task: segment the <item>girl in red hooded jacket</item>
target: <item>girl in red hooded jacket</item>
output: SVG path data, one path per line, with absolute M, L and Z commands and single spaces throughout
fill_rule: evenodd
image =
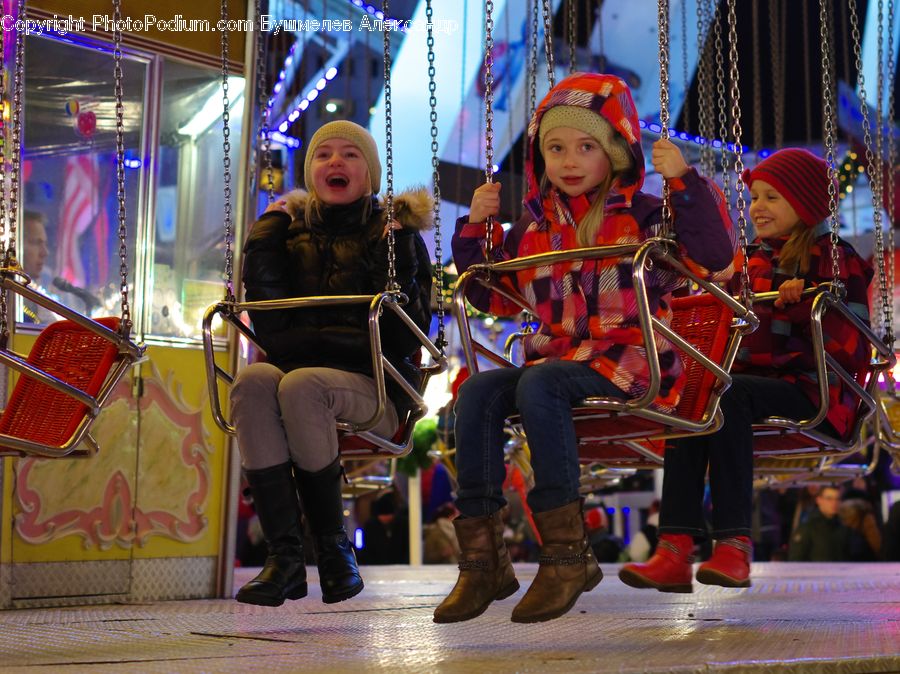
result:
M 527 497 L 543 542 L 539 570 L 533 584 L 511 614 L 514 622 L 535 622 L 557 618 L 571 609 L 580 594 L 595 587 L 602 576 L 585 534 L 579 490 L 579 468 L 572 405 L 587 396 L 639 397 L 648 389 L 649 371 L 640 333 L 630 262 L 593 260 L 571 262 L 519 272 L 514 281 L 541 321 L 537 330 L 525 339 L 526 367 L 487 371 L 473 375 L 461 387 L 456 407 L 458 490 L 456 504 L 462 515 L 453 522 L 462 548 L 457 585 L 433 613 L 435 622 L 456 622 L 479 616 L 493 600 L 509 596 L 519 588 L 502 537 L 505 418 L 519 412 L 528 438 L 536 484 Z M 559 82 L 538 106 L 528 128 L 526 215 L 504 237 L 500 227 L 494 227 L 496 260 L 602 244 L 633 244 L 662 233 L 662 200 L 640 191 L 645 169 L 637 114 L 628 87 L 619 78 L 608 75 L 576 73 Z M 675 233 L 684 251 L 700 266 L 730 276 L 736 246 L 721 192 L 687 165 L 677 147 L 666 139 L 655 142 L 651 163 L 670 184 Z M 487 217 L 499 214 L 500 185 L 493 182 L 475 190 L 469 215 L 459 220 L 452 243 L 455 263 L 460 272 L 482 259 Z M 671 345 L 660 343 L 659 356 L 662 379 L 657 407 L 672 410 L 683 388 L 682 363 Z M 680 277 L 658 268 L 647 272 L 651 310 L 664 321 L 669 315 L 668 294 L 682 283 Z M 500 314 L 518 310 L 495 296 L 473 290 L 467 299 L 480 309 Z

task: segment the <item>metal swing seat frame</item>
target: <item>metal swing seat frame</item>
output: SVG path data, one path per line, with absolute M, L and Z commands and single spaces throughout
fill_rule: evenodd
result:
M 511 344 L 507 344 L 507 358 L 496 355 L 473 337 L 465 308 L 465 293 L 470 283 L 476 281 L 528 311 L 532 311 L 526 299 L 500 282 L 503 275 L 531 268 L 576 260 L 632 260 L 632 278 L 638 304 L 638 321 L 648 362 L 650 380 L 647 391 L 641 397 L 627 400 L 605 397 L 588 397 L 573 408 L 580 461 L 592 464 L 590 474 L 599 479 L 602 471 L 662 467 L 664 441 L 691 434 L 715 432 L 723 422 L 718 400 L 731 383 L 729 371 L 737 352 L 741 336 L 756 328 L 758 321 L 754 313 L 722 289 L 691 271 L 678 257 L 674 242 L 661 238 L 651 238 L 640 244 L 602 246 L 528 256 L 493 264 L 474 265 L 460 276 L 454 296 L 457 319 L 469 372 L 478 372 L 478 354 L 500 366 L 515 367 L 509 358 Z M 673 320 L 670 326 L 651 313 L 644 272 L 650 265 L 665 265 L 703 289 L 702 293 L 674 299 L 672 303 Z M 669 341 L 682 354 L 687 380 L 684 394 L 676 409 L 671 413 L 652 408 L 659 391 L 660 381 L 657 342 L 660 338 Z M 519 433 L 524 433 L 518 415 L 508 418 L 509 425 Z
M 24 40 L 20 34 L 15 37 L 15 81 L 13 115 L 13 168 L 10 204 L 10 240 L 4 247 L 0 279 L 2 326 L 0 338 L 0 363 L 19 373 L 0 420 L 0 456 L 60 458 L 86 458 L 94 455 L 101 449 L 89 431 L 112 392 L 132 366 L 143 357 L 144 347 L 129 340 L 131 324 L 127 293 L 127 262 L 125 242 L 124 139 L 124 110 L 122 101 L 121 30 L 115 29 L 113 35 L 116 95 L 116 142 L 122 311 L 121 317 L 89 318 L 36 291 L 15 258 L 15 226 L 19 177 L 22 89 L 24 77 Z M 10 349 L 7 325 L 8 293 L 19 296 L 66 319 L 49 324 L 41 331 L 28 355 Z M 121 15 L 120 0 L 114 0 L 114 14 Z M 20 13 L 24 19 L 25 2 L 19 2 Z M 6 214 L 0 211 L 4 231 Z M 5 158 L 0 152 L 0 164 L 5 164 Z M 0 198 L 6 199 L 4 184 Z M 0 178 L 5 183 L 1 167 Z
M 224 415 L 219 393 L 218 380 L 233 385 L 234 375 L 216 364 L 213 357 L 214 340 L 212 326 L 217 315 L 264 352 L 251 328 L 241 320 L 242 312 L 292 309 L 309 310 L 325 307 L 359 307 L 361 312 L 368 306 L 368 326 L 371 349 L 373 377 L 376 383 L 377 407 L 372 416 L 364 422 L 337 421 L 337 428 L 340 433 L 340 455 L 347 458 L 396 458 L 406 455 L 412 447 L 412 433 L 415 423 L 428 411 L 423 395 L 429 379 L 446 369 L 446 359 L 428 337 L 403 310 L 396 293 L 385 291 L 374 295 L 303 297 L 240 303 L 220 302 L 208 308 L 203 318 L 203 338 L 208 386 L 214 419 L 219 427 L 228 434 L 235 435 L 235 428 Z M 379 319 L 386 308 L 397 315 L 418 339 L 435 363 L 431 365 L 417 365 L 423 376 L 421 385 L 417 390 L 400 374 L 382 352 Z M 398 430 L 392 438 L 384 438 L 370 431 L 383 419 L 387 399 L 386 386 L 387 377 L 398 384 L 413 401 L 414 406 L 400 422 Z

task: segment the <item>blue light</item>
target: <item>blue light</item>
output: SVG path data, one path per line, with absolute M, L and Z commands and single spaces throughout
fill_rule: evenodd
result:
M 326 80 L 332 80 L 336 75 L 338 71 L 336 67 L 331 67 L 325 72 L 324 76 Z
M 703 137 L 699 135 L 698 135 L 693 138 L 693 142 L 700 145 L 706 145 L 708 141 Z
M 131 169 L 137 169 L 141 167 L 142 163 L 140 159 L 129 159 L 125 158 L 124 161 L 124 167 Z
M 615 514 L 615 510 L 617 510 L 613 507 L 607 507 L 606 510 L 607 514 L 611 516 Z
M 757 154 L 758 158 L 765 158 L 771 155 L 772 151 L 768 149 L 760 149 Z
M 622 512 L 626 515 L 630 513 L 630 507 L 625 506 L 625 507 L 622 508 Z
M 687 132 L 683 131 L 679 132 L 678 131 L 677 137 L 682 140 L 690 140 L 690 136 Z
M 286 121 L 280 124 L 278 128 L 282 133 L 286 132 L 290 124 Z
M 357 528 L 354 533 L 354 546 L 358 549 L 362 549 L 364 546 L 364 536 L 363 529 Z
M 650 123 L 647 127 L 651 132 L 655 133 L 659 133 L 663 130 L 660 124 L 653 122 L 655 123 Z
M 646 121 L 642 120 L 639 120 L 639 128 L 643 129 L 647 127 L 647 125 Z

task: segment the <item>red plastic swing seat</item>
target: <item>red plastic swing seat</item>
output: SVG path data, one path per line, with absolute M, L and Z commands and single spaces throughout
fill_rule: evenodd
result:
M 72 321 L 63 320 L 48 325 L 38 336 L 27 358 L 27 362 L 38 369 L 92 396 L 97 396 L 120 352 L 116 344 Z M 59 448 L 70 440 L 91 410 L 80 401 L 29 376 L 21 374 L 0 420 L 0 433 L 21 439 Z M 109 330 L 117 331 L 121 320 L 117 317 L 94 319 Z
M 582 461 L 600 462 L 607 465 L 634 468 L 657 468 L 661 466 L 664 453 L 665 439 L 651 439 L 658 435 L 673 432 L 673 426 L 637 415 L 598 410 L 594 408 L 576 408 L 574 411 L 576 434 L 579 439 L 579 455 Z M 709 294 L 705 293 L 673 299 L 671 328 L 713 362 L 721 365 L 729 343 L 734 313 L 726 304 Z M 674 416 L 694 422 L 702 421 L 717 381 L 715 375 L 689 354 L 679 349 L 685 369 L 686 383 Z M 653 454 L 653 458 L 644 455 L 621 441 L 637 442 Z

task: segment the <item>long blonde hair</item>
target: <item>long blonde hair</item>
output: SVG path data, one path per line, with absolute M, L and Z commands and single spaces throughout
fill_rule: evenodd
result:
M 778 263 L 780 268 L 787 272 L 795 267 L 799 276 L 805 276 L 809 270 L 812 244 L 816 236 L 814 227 L 808 227 L 803 221 L 798 221 L 780 252 Z
M 580 222 L 576 223 L 576 239 L 579 247 L 591 247 L 597 245 L 596 239 L 604 221 L 605 215 L 605 202 L 613 183 L 615 175 L 610 171 L 597 187 L 598 191 L 589 209 Z M 546 196 L 551 188 L 551 184 L 544 171 L 541 178 L 540 185 L 542 196 Z

